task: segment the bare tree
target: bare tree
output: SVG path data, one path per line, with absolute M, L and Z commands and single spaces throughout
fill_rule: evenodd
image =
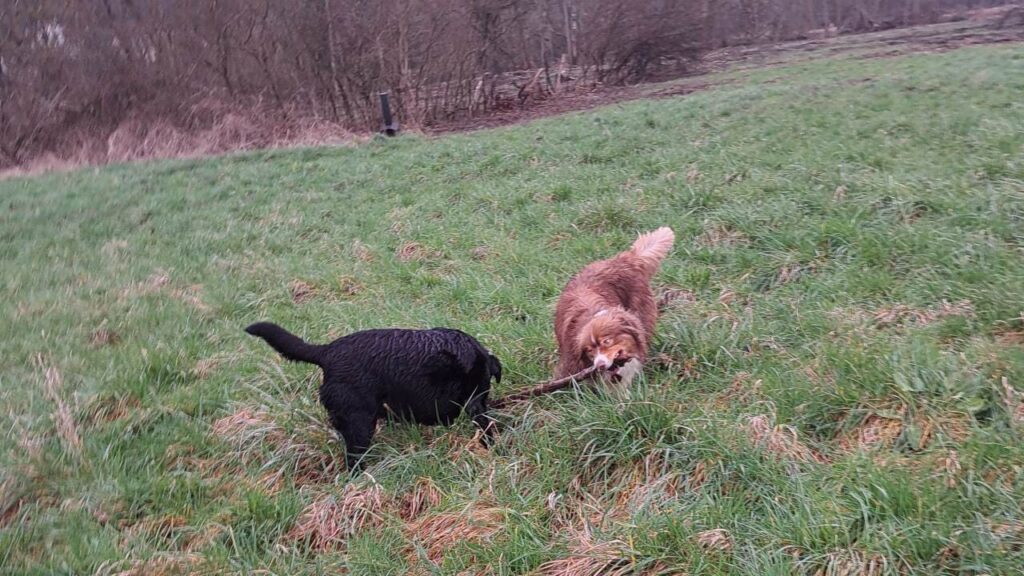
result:
M 135 0 L 0 2 L 0 167 L 16 165 L 43 155 L 85 155 L 89 161 L 105 161 L 118 141 L 161 142 L 171 133 L 213 133 L 216 129 L 242 131 L 247 145 L 261 145 L 292 124 L 323 121 L 352 130 L 364 131 L 378 128 L 376 92 L 391 89 L 397 113 L 408 123 L 427 125 L 463 115 L 486 113 L 592 82 L 617 83 L 647 79 L 665 61 L 682 61 L 719 46 L 799 37 L 815 29 L 850 31 L 869 30 L 934 20 L 944 11 L 999 4 L 1000 0 L 477 0 L 189 0 L 141 2 Z

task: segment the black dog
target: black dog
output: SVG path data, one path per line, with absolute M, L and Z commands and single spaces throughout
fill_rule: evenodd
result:
M 246 332 L 261 338 L 288 360 L 316 364 L 324 371 L 319 395 L 334 427 L 345 438 L 348 469 L 354 470 L 370 445 L 377 421 L 389 410 L 401 419 L 427 425 L 451 424 L 464 410 L 485 433 L 483 441 L 486 446 L 493 431 L 493 423 L 487 414 L 491 377 L 501 383 L 501 362 L 472 337 L 456 329 L 438 328 L 426 330 L 396 329 L 379 329 L 356 332 L 324 345 L 310 344 L 273 323 L 261 322 L 247 326 Z

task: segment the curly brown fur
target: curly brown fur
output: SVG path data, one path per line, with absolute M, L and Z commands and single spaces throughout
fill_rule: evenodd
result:
M 564 288 L 556 307 L 555 330 L 559 355 L 555 376 L 561 378 L 591 366 L 607 368 L 605 378 L 626 383 L 645 360 L 658 315 L 658 309 L 649 282 L 674 243 L 674 232 L 665 226 L 639 237 L 630 249 L 612 258 L 591 263 L 571 279 Z

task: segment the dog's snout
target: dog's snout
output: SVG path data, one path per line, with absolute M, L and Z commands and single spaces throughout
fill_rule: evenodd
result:
M 600 369 L 604 369 L 608 368 L 612 365 L 612 361 L 606 355 L 602 354 L 598 354 L 594 359 L 593 364 L 595 368 Z

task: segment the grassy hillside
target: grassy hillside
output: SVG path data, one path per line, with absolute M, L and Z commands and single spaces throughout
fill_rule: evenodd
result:
M 731 75 L 728 84 L 683 98 L 640 102 L 503 129 L 431 140 L 408 136 L 347 149 L 317 149 L 135 165 L 0 182 L 0 329 L 0 571 L 13 574 L 339 573 L 648 574 L 1010 574 L 1024 564 L 1024 50 L 1011 44 L 889 59 L 851 57 Z M 364 475 L 350 479 L 314 394 L 319 372 L 287 363 L 241 329 L 252 320 L 271 319 L 315 341 L 375 326 L 454 326 L 478 336 L 507 366 L 499 394 L 546 379 L 553 365 L 552 307 L 562 285 L 580 266 L 628 247 L 636 232 L 672 225 L 678 242 L 655 284 L 684 291 L 661 321 L 646 379 L 628 403 L 569 391 L 501 412 L 506 429 L 492 451 L 478 450 L 468 421 L 451 429 L 390 425 L 379 432 Z

